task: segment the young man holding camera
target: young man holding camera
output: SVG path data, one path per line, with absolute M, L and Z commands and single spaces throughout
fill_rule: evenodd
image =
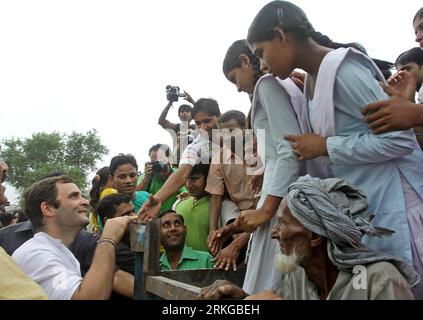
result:
M 177 169 L 172 168 L 170 158 L 170 150 L 169 146 L 162 144 L 156 144 L 149 149 L 149 156 L 151 161 L 146 163 L 144 173 L 139 177 L 136 191 L 146 191 L 151 194 L 156 194 L 160 190 L 167 180 Z M 170 210 L 177 199 L 177 195 L 188 191 L 185 187 L 181 187 L 178 192 L 174 194 L 163 203 L 160 209 L 159 213 Z
M 178 110 L 178 116 L 181 122 L 176 124 L 169 121 L 167 118 L 168 113 L 174 102 L 178 102 L 179 97 L 183 97 L 187 101 L 192 104 L 196 103 L 186 91 L 181 93 L 179 87 L 173 86 L 166 86 L 167 94 L 167 98 L 169 102 L 162 112 L 159 119 L 158 124 L 164 129 L 170 132 L 173 138 L 173 142 L 174 150 L 176 153 L 176 158 L 173 164 L 177 169 L 180 160 L 181 150 L 180 140 L 184 141 L 186 140 L 188 144 L 192 142 L 194 138 L 196 128 L 194 124 L 191 124 L 192 118 L 191 114 L 192 112 L 192 106 L 185 104 L 181 105 Z

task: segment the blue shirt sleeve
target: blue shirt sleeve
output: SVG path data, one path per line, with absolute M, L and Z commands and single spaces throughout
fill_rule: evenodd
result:
M 371 103 L 389 98 L 383 91 L 380 85 L 374 76 L 375 70 L 372 70 L 370 66 L 348 58 L 341 66 L 336 79 L 334 96 L 335 106 L 336 136 L 327 138 L 327 146 L 329 157 L 332 163 L 336 165 L 341 165 L 350 166 L 388 161 L 405 156 L 413 152 L 416 147 L 414 133 L 410 130 L 406 131 L 394 132 L 378 135 L 374 135 L 363 120 L 361 109 Z
M 272 141 L 276 154 L 276 159 L 269 160 L 277 162 L 271 175 L 272 179 L 269 188 L 268 194 L 278 197 L 282 197 L 286 195 L 289 185 L 297 180 L 304 168 L 304 163 L 300 162 L 293 151 L 290 143 L 283 138 L 287 135 L 299 135 L 301 132 L 295 112 L 291 104 L 290 98 L 286 91 L 273 79 L 269 78 L 259 84 L 258 91 L 260 102 L 267 116 L 268 126 L 266 140 Z M 267 141 L 266 148 L 270 147 Z

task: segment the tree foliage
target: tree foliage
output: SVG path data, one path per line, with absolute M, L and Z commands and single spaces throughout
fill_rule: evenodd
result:
M 102 144 L 96 130 L 93 129 L 84 134 L 73 132 L 69 135 L 56 132 L 50 133 L 34 133 L 31 138 L 22 139 L 20 138 L 3 139 L 0 154 L 0 158 L 7 162 L 9 166 L 8 182 L 21 192 L 43 176 L 56 172 L 62 172 L 68 174 L 74 179 L 76 184 L 84 191 L 87 186 L 87 175 L 95 169 L 96 160 L 99 160 L 108 153 L 107 147 Z

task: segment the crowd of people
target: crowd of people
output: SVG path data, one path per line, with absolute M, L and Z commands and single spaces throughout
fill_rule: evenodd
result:
M 134 298 L 134 253 L 130 251 L 129 224 L 160 219 L 161 270 L 213 269 L 236 270 L 240 266 L 247 267 L 242 288 L 222 279 L 201 290 L 200 299 L 287 299 L 291 300 L 348 299 L 423 299 L 423 174 L 423 7 L 418 11 L 412 21 L 419 46 L 405 51 L 392 63 L 371 58 L 359 43 L 341 44 L 316 31 L 301 8 L 287 1 L 271 1 L 259 11 L 250 26 L 247 38 L 234 41 L 227 51 L 223 63 L 223 74 L 239 91 L 249 94 L 251 105 L 244 110 L 231 110 L 222 114 L 217 100 L 204 98 L 195 101 L 188 93 L 178 111 L 181 123 L 175 124 L 166 119 L 174 100 L 174 95 L 161 114 L 158 123 L 173 135 L 173 148 L 157 142 L 148 152 L 149 160 L 140 174 L 137 161 L 133 155 L 120 154 L 112 158 L 110 165 L 97 171 L 87 201 L 67 172 L 55 172 L 37 181 L 25 192 L 23 214 L 28 220 L 17 223 L 16 216 L 0 226 L 0 289 L 0 299 L 89 299 Z M 4 194 L 4 182 L 13 163 L 0 162 L 0 208 L 5 218 L 8 201 Z

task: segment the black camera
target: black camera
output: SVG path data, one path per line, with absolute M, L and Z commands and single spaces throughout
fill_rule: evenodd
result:
M 167 98 L 169 102 L 177 102 L 180 96 L 181 97 L 186 97 L 186 95 L 183 91 L 181 92 L 179 87 L 178 86 L 174 86 L 168 85 L 167 87 L 166 85 Z
M 152 173 L 155 174 L 167 173 L 169 171 L 169 167 L 167 163 L 159 161 L 153 161 L 150 163 L 152 166 Z

